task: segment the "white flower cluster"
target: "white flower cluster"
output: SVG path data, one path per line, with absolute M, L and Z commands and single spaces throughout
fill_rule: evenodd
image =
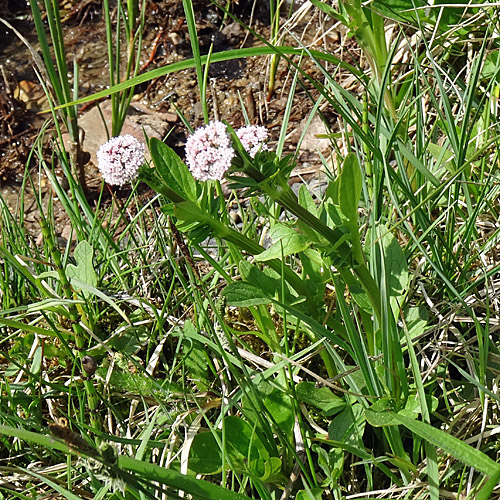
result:
M 212 121 L 207 125 L 196 130 L 188 139 L 186 143 L 186 158 L 188 167 L 195 178 L 202 181 L 210 180 L 222 180 L 225 174 L 231 166 L 235 153 L 226 125 L 219 121 Z M 267 149 L 265 142 L 268 138 L 267 130 L 260 126 L 247 126 L 238 129 L 236 133 L 242 144 L 251 157 L 255 157 L 258 151 Z
M 221 180 L 226 172 L 231 166 L 231 162 L 235 154 L 232 146 L 230 137 L 227 131 L 226 125 L 219 121 L 213 121 L 206 126 L 198 129 L 189 137 L 186 143 L 186 158 L 188 167 L 195 178 L 199 180 L 204 181 L 211 179 L 216 180 Z
M 241 142 L 243 146 L 250 156 L 254 158 L 257 153 L 262 150 L 268 150 L 266 142 L 268 138 L 268 132 L 266 128 L 262 126 L 257 126 L 251 125 L 249 126 L 242 127 L 236 130 L 236 134 Z
M 137 177 L 139 169 L 144 163 L 145 146 L 132 135 L 126 134 L 112 138 L 102 145 L 97 152 L 98 167 L 104 179 L 108 184 L 120 186 L 132 181 Z

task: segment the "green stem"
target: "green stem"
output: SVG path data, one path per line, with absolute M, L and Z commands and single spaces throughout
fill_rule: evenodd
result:
M 354 240 L 355 243 L 351 249 L 346 243 L 342 243 L 345 234 L 340 228 L 332 229 L 305 208 L 300 205 L 295 195 L 288 184 L 284 180 L 275 187 L 265 182 L 261 184 L 262 188 L 270 197 L 284 208 L 288 210 L 323 236 L 333 245 L 334 253 L 343 258 L 350 253 L 353 257 L 353 261 L 350 265 L 351 270 L 356 274 L 369 298 L 376 316 L 379 320 L 382 314 L 381 309 L 381 300 L 379 288 L 369 271 L 364 260 L 364 256 L 360 244 L 356 244 L 356 237 Z M 263 176 L 258 171 L 259 177 Z M 349 258 L 345 261 L 349 264 Z M 254 174 L 253 168 L 251 173 Z
M 148 170 L 142 170 L 141 175 L 141 180 L 146 183 L 154 190 L 161 194 L 174 203 L 174 213 L 179 220 L 196 220 L 209 226 L 216 236 L 233 244 L 240 249 L 252 255 L 256 255 L 263 252 L 265 248 L 244 235 L 234 230 L 200 209 L 194 202 L 187 200 L 156 177 Z M 286 266 L 283 271 L 283 275 L 285 279 L 294 289 L 298 294 L 306 297 L 311 313 L 317 314 L 316 304 L 303 280 L 293 271 Z M 279 259 L 274 259 L 266 262 L 270 267 L 281 275 L 282 272 L 282 265 Z
M 84 373 L 82 361 L 83 357 L 83 350 L 85 346 L 85 332 L 80 322 L 81 318 L 76 305 L 73 302 L 74 298 L 71 286 L 63 267 L 60 250 L 56 247 L 53 236 L 48 226 L 45 216 L 41 213 L 40 225 L 43 238 L 47 245 L 49 253 L 58 274 L 64 296 L 68 301 L 68 310 L 74 334 L 80 368 L 81 372 Z M 98 417 L 98 409 L 99 399 L 92 381 L 84 378 L 84 387 L 88 400 L 90 418 L 90 422 L 93 429 L 97 430 L 101 430 L 101 423 Z

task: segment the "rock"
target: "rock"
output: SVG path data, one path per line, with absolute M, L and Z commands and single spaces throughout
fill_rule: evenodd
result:
M 111 125 L 111 102 L 107 101 L 94 107 L 79 118 L 79 125 L 85 133 L 83 145 L 83 150 L 89 152 L 91 156 L 91 160 L 96 164 L 96 152 L 102 144 L 108 140 L 108 135 L 106 129 L 106 125 L 110 131 Z M 169 113 L 158 113 L 153 111 L 134 113 L 132 109 L 126 118 L 122 129 L 121 134 L 129 134 L 135 137 L 140 141 L 145 143 L 144 132 L 150 137 L 161 139 L 165 136 L 170 126 L 170 122 L 176 117 Z

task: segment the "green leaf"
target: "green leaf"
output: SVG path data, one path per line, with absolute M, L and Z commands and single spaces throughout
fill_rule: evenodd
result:
M 319 251 L 311 248 L 309 248 L 300 254 L 300 258 L 304 274 L 308 276 L 307 285 L 317 300 L 319 304 L 323 304 L 325 288 L 326 288 L 326 284 L 329 278 L 323 275 L 324 267 L 324 262 L 322 256 Z
M 255 460 L 250 463 L 250 469 L 262 482 L 267 483 L 286 483 L 286 479 L 283 475 L 281 471 L 282 466 L 282 462 L 280 458 L 276 457 L 270 457 L 267 459 L 259 459 Z
M 409 429 L 410 431 L 443 450 L 461 462 L 485 474 L 492 476 L 500 472 L 500 465 L 491 459 L 485 454 L 457 438 L 427 423 L 407 417 L 398 413 L 392 413 L 395 422 L 403 425 Z
M 427 423 L 408 416 L 390 410 L 392 404 L 392 400 L 380 400 L 369 409 L 365 411 L 365 416 L 369 424 L 375 427 L 393 425 L 403 425 L 413 433 L 449 454 L 466 465 L 470 466 L 483 473 L 492 476 L 500 474 L 500 465 L 491 459 L 485 454 L 453 436 L 440 429 L 434 427 Z M 384 412 L 384 405 L 387 409 Z M 405 413 L 409 410 L 403 410 Z
M 391 299 L 391 304 L 393 311 L 394 317 L 397 318 L 399 314 L 399 310 L 402 304 L 402 297 L 408 286 L 409 278 L 407 263 L 406 258 L 397 239 L 392 234 L 388 233 L 382 237 L 382 245 L 385 253 L 384 260 L 386 271 L 386 275 L 388 278 L 388 288 Z
M 311 3 L 316 7 L 320 9 L 328 15 L 332 17 L 333 18 L 338 19 L 339 15 L 339 13 L 332 7 L 328 4 L 319 0 L 311 0 Z
M 310 212 L 317 217 L 318 215 L 318 209 L 316 204 L 309 190 L 304 183 L 299 187 L 299 193 L 298 198 L 300 205 L 307 209 Z
M 273 242 L 273 244 L 270 248 L 255 256 L 255 261 L 266 261 L 301 252 L 308 248 L 310 244 L 308 238 L 291 227 L 281 224 L 276 224 L 269 233 L 269 235 Z
M 76 278 L 82 282 L 85 283 L 94 288 L 97 286 L 97 277 L 93 265 L 93 253 L 94 251 L 91 245 L 86 241 L 81 241 L 76 247 L 74 251 L 74 257 L 77 265 L 70 264 L 67 266 L 66 273 L 68 278 Z M 86 297 L 90 295 L 89 291 L 83 289 L 82 293 Z
M 389 411 L 372 411 L 373 405 L 372 408 L 365 410 L 365 416 L 367 421 L 371 426 L 376 427 L 381 427 L 385 426 L 394 425 L 395 420 L 392 413 Z M 391 403 L 390 407 L 392 408 L 393 406 Z M 383 401 L 388 401 L 387 399 Z
M 408 286 L 409 278 L 407 263 L 406 258 L 397 239 L 390 233 L 388 228 L 384 226 L 379 226 L 378 234 L 382 234 L 377 239 L 377 244 L 381 245 L 383 256 L 381 256 L 378 248 L 370 248 L 370 242 L 367 240 L 367 248 L 370 252 L 375 252 L 374 260 L 377 267 L 379 276 L 386 275 L 386 283 L 387 295 L 390 297 L 392 310 L 395 318 L 399 317 L 399 310 L 402 305 L 402 297 Z
M 207 352 L 204 346 L 201 342 L 186 337 L 186 338 L 183 342 L 183 362 L 190 380 L 194 382 L 200 391 L 207 391 L 209 387 L 209 375 L 210 371 L 207 356 Z M 189 320 L 184 323 L 183 332 L 185 335 L 189 329 L 192 333 L 195 329 L 192 323 Z
M 324 490 L 320 488 L 313 488 L 311 489 L 298 491 L 296 496 L 296 500 L 322 500 L 323 496 Z
M 138 326 L 140 327 L 127 327 L 118 335 L 114 336 L 109 339 L 109 346 L 122 354 L 132 355 L 137 353 L 143 345 L 147 344 L 148 340 L 150 337 L 150 332 L 147 328 Z
M 313 382 L 300 382 L 296 387 L 296 395 L 299 401 L 312 405 L 321 410 L 324 416 L 330 416 L 341 410 L 346 404 L 343 399 L 333 394 L 327 387 L 317 388 Z
M 197 474 L 217 474 L 222 468 L 223 463 L 221 450 L 218 442 L 212 432 L 208 431 L 206 432 L 199 432 L 194 438 L 190 449 L 189 460 L 189 469 Z M 221 432 L 217 430 L 216 432 L 221 440 Z
M 344 216 L 350 221 L 357 221 L 357 212 L 362 190 L 362 176 L 357 157 L 354 153 L 349 153 L 345 159 L 340 177 L 339 192 L 339 201 L 340 209 Z
M 182 474 L 171 469 L 159 466 L 155 464 L 137 460 L 121 455 L 118 459 L 118 467 L 135 473 L 136 477 L 139 476 L 150 481 L 156 481 L 164 485 L 181 490 L 193 496 L 193 498 L 205 500 L 251 500 L 247 496 L 229 490 L 220 486 Z M 216 453 L 216 449 L 212 449 L 212 453 Z
M 227 416 L 224 422 L 225 439 L 227 451 L 233 465 L 239 465 L 242 471 L 246 469 L 245 463 L 260 459 L 269 459 L 269 453 L 256 432 L 254 428 L 241 418 L 233 416 Z
M 49 486 L 63 497 L 64 497 L 68 500 L 82 500 L 82 498 L 76 495 L 62 487 L 58 484 L 50 479 L 46 476 L 37 473 L 32 470 L 19 467 L 19 469 L 23 471 L 27 474 L 32 476 L 38 479 Z
M 276 479 L 281 471 L 281 460 L 276 457 L 270 457 L 268 452 L 254 428 L 241 418 L 234 416 L 227 416 L 224 421 L 225 442 L 228 461 L 234 471 L 244 473 L 248 471 L 250 463 L 250 470 L 263 481 L 270 481 Z M 189 469 L 200 474 L 215 474 L 221 471 L 222 463 L 222 455 L 219 444 L 222 440 L 222 431 L 216 430 L 216 435 L 212 432 L 202 432 L 196 435 L 191 446 L 189 462 Z
M 71 450 L 63 443 L 48 435 L 44 435 L 38 432 L 33 432 L 25 430 L 21 428 L 16 428 L 4 425 L 0 425 L 0 434 L 7 436 L 14 437 L 27 442 L 37 444 L 46 448 L 61 451 L 67 453 Z
M 428 314 L 427 309 L 422 305 L 414 307 L 410 307 L 405 315 L 405 319 L 404 319 L 408 332 L 410 339 L 414 339 L 420 335 L 424 332 L 428 322 Z
M 304 183 L 299 188 L 298 200 L 300 205 L 305 208 L 308 212 L 312 213 L 315 217 L 319 217 L 319 213 L 318 207 L 313 198 L 309 190 Z M 308 224 L 298 218 L 296 225 L 300 232 L 307 237 L 307 239 L 320 245 L 327 245 L 328 241 L 324 238 Z
M 247 283 L 251 283 L 255 287 L 260 289 L 263 294 L 269 297 L 275 297 L 282 289 L 282 284 L 280 279 L 274 279 L 254 265 L 243 259 L 239 264 L 240 272 L 242 277 Z M 279 275 L 275 275 L 279 278 Z
M 372 4 L 376 11 L 388 17 L 397 21 L 415 22 L 418 14 L 423 15 L 424 10 L 416 10 L 416 8 L 428 6 L 426 2 L 422 0 L 377 0 Z
M 247 307 L 267 304 L 271 302 L 271 298 L 266 295 L 260 288 L 245 282 L 233 282 L 226 286 L 226 287 L 222 292 L 222 296 L 226 298 L 228 304 L 231 305 L 241 307 Z
M 498 80 L 500 67 L 500 51 L 497 49 L 491 52 L 485 59 L 484 64 L 481 71 L 481 78 L 489 80 L 493 77 Z
M 38 375 L 42 366 L 42 353 L 43 351 L 41 346 L 40 346 L 38 347 L 37 347 L 33 356 L 33 358 L 30 371 L 34 376 Z
M 242 404 L 245 410 L 245 413 L 252 422 L 257 422 L 260 420 L 255 413 L 257 408 L 263 408 L 281 430 L 286 436 L 292 431 L 294 423 L 294 414 L 292 401 L 287 390 L 283 385 L 283 381 L 280 376 L 271 383 L 266 380 L 261 380 L 257 383 L 252 392 L 248 392 L 242 399 Z M 267 449 L 273 444 L 264 443 L 268 444 Z M 274 455 L 274 453 L 269 454 Z
M 194 201 L 197 199 L 197 184 L 187 166 L 173 150 L 161 141 L 152 137 L 149 144 L 150 153 L 159 175 L 168 187 L 184 198 Z
M 349 444 L 354 445 L 358 444 L 363 434 L 365 425 L 365 418 L 363 410 L 360 404 L 356 403 L 347 407 L 333 419 L 328 428 L 328 435 L 330 440 L 339 441 Z
M 320 484 L 325 487 L 335 488 L 338 480 L 342 475 L 344 462 L 344 452 L 342 449 L 334 447 L 327 451 L 321 445 L 316 444 L 312 447 L 318 456 L 318 465 L 323 471 L 326 477 L 326 479 Z
M 95 295 L 110 305 L 129 325 L 130 321 L 126 314 L 119 307 L 113 299 L 107 295 L 96 288 L 91 286 L 75 277 L 71 279 L 71 283 L 76 289 L 80 289 L 83 292 L 87 292 L 92 295 Z

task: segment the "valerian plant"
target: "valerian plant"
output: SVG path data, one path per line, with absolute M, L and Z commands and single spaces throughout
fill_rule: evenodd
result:
M 159 140 L 151 139 L 148 144 L 154 168 L 144 164 L 138 171 L 138 177 L 170 202 L 163 207 L 164 212 L 172 216 L 178 229 L 194 242 L 199 243 L 210 237 L 223 241 L 240 251 L 240 256 L 236 263 L 242 280 L 228 282 L 223 294 L 229 305 L 245 307 L 272 305 L 283 318 L 292 317 L 301 322 L 312 341 L 324 340 L 327 346 L 321 353 L 328 375 L 332 377 L 346 369 L 343 358 L 332 346 L 338 346 L 362 368 L 368 397 L 387 397 L 394 401 L 394 408 L 404 408 L 409 393 L 399 336 L 391 348 L 391 354 L 379 361 L 370 361 L 366 355 L 379 354 L 383 336 L 379 332 L 388 323 L 395 325 L 395 319 L 384 304 L 390 291 L 387 286 L 380 287 L 369 268 L 369 262 L 359 230 L 358 211 L 363 185 L 361 170 L 356 155 L 352 153 L 346 156 L 338 178 L 327 187 L 327 199 L 319 207 L 303 185 L 297 197 L 289 185 L 290 174 L 295 165 L 291 156 L 279 157 L 266 147 L 267 132 L 261 127 L 245 127 L 236 131 L 222 122 L 212 122 L 198 130 L 188 139 L 186 147 L 187 164 L 170 148 Z M 227 223 L 227 208 L 222 195 L 214 202 L 213 185 L 225 177 L 231 189 L 244 190 L 246 196 L 265 196 L 286 217 L 268 221 L 272 243 L 269 249 Z M 360 337 L 353 325 L 346 324 L 340 309 L 348 307 L 343 298 L 346 288 L 356 304 L 364 327 L 365 337 Z M 392 452 L 402 459 L 406 459 L 400 435 L 391 428 L 384 428 Z M 396 247 L 404 260 L 400 247 L 393 236 L 382 236 L 379 245 L 373 244 L 372 252 L 384 252 L 387 246 Z M 327 284 L 334 285 L 339 313 L 332 314 L 331 306 L 325 298 Z M 371 260 L 384 266 L 384 257 Z M 362 388 L 352 385 L 352 391 L 360 393 Z M 382 277 L 391 272 L 378 269 Z M 279 340 L 271 346 L 279 350 Z M 377 365 L 384 366 L 378 373 L 375 369 Z M 369 404 L 363 399 L 363 407 Z

